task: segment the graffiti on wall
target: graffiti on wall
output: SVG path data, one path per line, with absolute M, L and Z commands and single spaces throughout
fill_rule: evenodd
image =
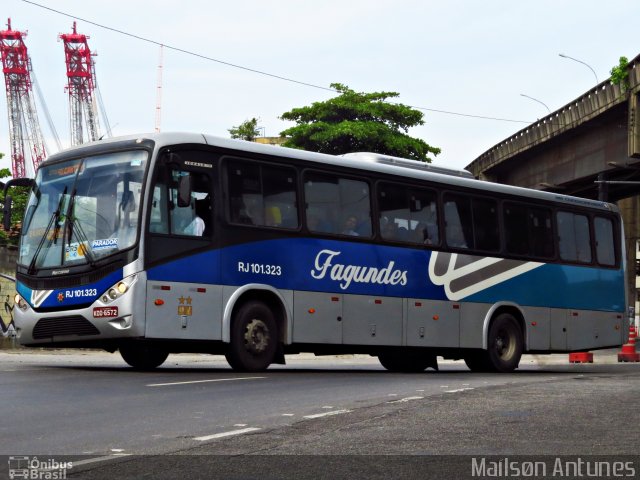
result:
M 13 306 L 11 303 L 11 294 L 6 294 L 2 291 L 4 286 L 5 285 L 0 284 L 0 302 L 4 303 L 0 306 L 0 334 L 5 337 L 11 336 L 15 336 L 15 328 L 12 314 L 13 310 Z

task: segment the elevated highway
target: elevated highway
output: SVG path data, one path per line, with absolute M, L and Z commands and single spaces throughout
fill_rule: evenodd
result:
M 563 107 L 519 131 L 482 154 L 466 167 L 477 177 L 495 182 L 553 191 L 590 198 L 606 195 L 607 199 L 613 202 L 636 195 L 640 190 L 638 185 L 626 183 L 598 184 L 597 179 L 615 182 L 640 181 L 640 120 L 638 116 L 640 85 L 640 54 L 629 63 L 629 88 L 613 84 L 607 79 Z M 598 185 L 608 185 L 608 191 L 600 189 Z

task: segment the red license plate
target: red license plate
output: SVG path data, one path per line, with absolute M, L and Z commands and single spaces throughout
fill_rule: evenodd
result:
M 94 318 L 113 318 L 118 316 L 118 307 L 93 307 L 93 314 Z

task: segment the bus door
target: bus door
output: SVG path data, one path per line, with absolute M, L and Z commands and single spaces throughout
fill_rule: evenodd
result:
M 214 219 L 215 192 L 214 187 L 214 171 L 211 157 L 207 152 L 187 151 L 171 155 L 170 161 L 159 161 L 154 178 L 145 251 L 147 269 L 146 338 L 196 339 L 211 340 L 221 338 L 221 314 L 222 288 L 219 284 L 219 264 L 217 251 L 212 248 L 215 236 Z

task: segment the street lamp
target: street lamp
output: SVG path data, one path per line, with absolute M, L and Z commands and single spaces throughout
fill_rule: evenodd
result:
M 547 105 L 541 101 L 537 99 L 527 95 L 521 93 L 520 95 L 541 104 L 548 110 L 549 114 L 551 114 L 551 111 Z
M 599 81 L 596 73 L 592 67 L 583 61 L 577 59 L 566 55 L 561 53 L 558 55 L 563 58 L 569 59 L 582 64 L 588 67 L 592 72 L 593 73 L 596 80 L 596 84 L 600 83 Z

